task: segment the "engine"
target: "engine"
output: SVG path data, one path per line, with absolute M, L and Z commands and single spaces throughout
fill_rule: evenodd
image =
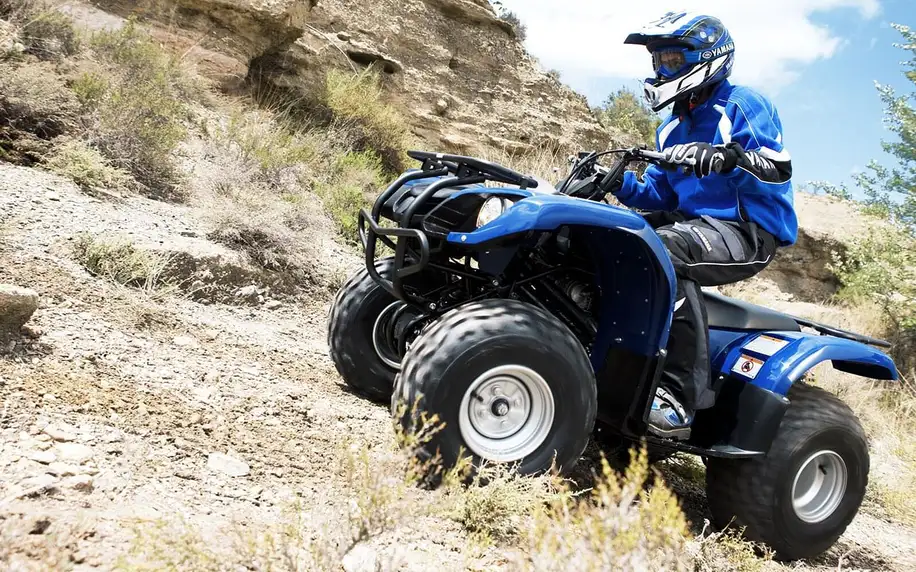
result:
M 596 294 L 592 285 L 572 278 L 567 278 L 558 281 L 558 285 L 569 298 L 583 311 L 589 314 L 593 313 L 595 298 Z

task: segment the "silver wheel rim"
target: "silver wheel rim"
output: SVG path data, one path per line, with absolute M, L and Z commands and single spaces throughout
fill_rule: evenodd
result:
M 459 428 L 464 441 L 472 452 L 484 459 L 496 462 L 511 462 L 520 460 L 538 449 L 550 433 L 555 413 L 555 405 L 552 391 L 544 378 L 532 369 L 519 365 L 504 365 L 490 370 L 475 379 L 463 396 L 459 413 Z
M 824 450 L 813 454 L 802 464 L 795 477 L 792 490 L 794 510 L 799 519 L 807 523 L 818 523 L 827 519 L 836 511 L 845 495 L 848 479 L 847 467 L 842 457 L 834 451 Z
M 381 337 L 380 327 L 388 318 L 392 314 L 404 303 L 399 300 L 387 306 L 377 317 L 374 324 L 372 334 L 372 341 L 374 349 L 378 357 L 389 367 L 400 372 L 401 366 L 400 361 L 394 361 L 381 350 L 380 343 L 380 335 Z

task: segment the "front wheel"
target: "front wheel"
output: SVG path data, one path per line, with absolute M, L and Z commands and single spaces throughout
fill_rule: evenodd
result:
M 851 409 L 835 396 L 820 388 L 798 384 L 789 391 L 790 405 L 768 454 L 761 458 L 746 460 L 730 460 L 710 458 L 707 468 L 707 496 L 714 523 L 719 527 L 746 528 L 745 533 L 749 538 L 769 545 L 783 561 L 815 557 L 830 548 L 843 533 L 856 514 L 864 497 L 870 464 L 866 438 L 863 429 Z
M 419 315 L 419 311 L 397 300 L 373 279 L 367 269 L 363 268 L 348 279 L 336 296 L 329 315 L 328 332 L 328 342 L 330 354 L 338 372 L 351 390 L 374 401 L 385 403 L 390 399 L 392 386 L 400 364 L 399 340 Z M 386 258 L 376 262 L 376 268 L 383 277 L 389 277 L 393 270 L 393 258 Z
M 392 395 L 392 413 L 408 432 L 417 414 L 437 415 L 443 426 L 417 453 L 426 459 L 439 452 L 445 470 L 455 465 L 462 451 L 472 454 L 475 466 L 484 460 L 502 463 L 518 463 L 518 471 L 523 474 L 543 472 L 553 465 L 562 472 L 575 464 L 585 448 L 596 417 L 597 399 L 593 371 L 585 351 L 571 331 L 553 316 L 531 305 L 511 300 L 486 300 L 465 305 L 444 316 L 417 339 L 406 355 Z

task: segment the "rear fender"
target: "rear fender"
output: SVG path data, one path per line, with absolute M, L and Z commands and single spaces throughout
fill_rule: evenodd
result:
M 719 356 L 713 366 L 724 376 L 732 376 L 777 394 L 786 395 L 793 384 L 821 362 L 830 361 L 835 369 L 863 377 L 881 380 L 896 381 L 899 375 L 893 360 L 880 350 L 862 343 L 837 337 L 799 332 L 769 332 L 751 334 L 738 341 Z

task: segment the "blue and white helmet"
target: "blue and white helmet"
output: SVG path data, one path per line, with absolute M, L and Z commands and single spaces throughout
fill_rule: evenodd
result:
M 644 45 L 652 54 L 655 77 L 647 79 L 645 83 L 645 98 L 654 111 L 658 111 L 676 100 L 683 98 L 711 84 L 717 83 L 730 75 L 734 61 L 734 43 L 728 31 L 719 19 L 711 16 L 680 11 L 667 13 L 662 18 L 647 25 L 639 32 L 630 34 L 625 40 L 626 44 Z

